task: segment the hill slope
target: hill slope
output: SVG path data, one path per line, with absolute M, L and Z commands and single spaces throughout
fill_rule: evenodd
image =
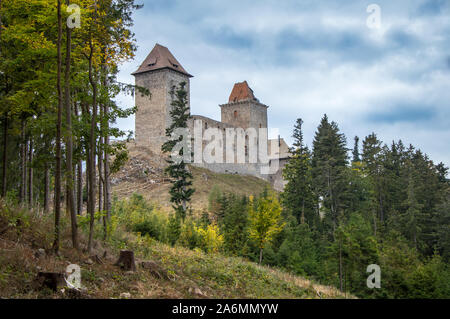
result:
M 39 214 L 17 209 L 12 209 L 0 202 L 0 298 L 68 298 L 68 292 L 53 292 L 36 284 L 36 276 L 39 271 L 54 272 L 64 272 L 68 264 L 77 264 L 81 266 L 82 284 L 86 289 L 83 297 L 90 298 L 274 298 L 344 298 L 336 289 L 315 284 L 300 277 L 249 262 L 241 258 L 232 258 L 217 254 L 208 254 L 179 247 L 174 248 L 150 239 L 123 232 L 115 236 L 107 243 L 96 242 L 92 256 L 70 249 L 69 221 L 64 217 L 62 221 L 62 247 L 59 257 L 50 253 L 53 221 L 53 215 L 42 216 Z M 114 265 L 120 249 L 130 249 L 134 251 L 139 266 L 143 260 L 150 261 L 151 269 L 138 266 L 137 272 L 127 272 Z M 80 218 L 82 248 L 86 245 L 85 237 L 86 219 Z
M 170 184 L 167 178 L 164 174 L 164 169 L 166 165 L 165 161 L 151 152 L 148 148 L 135 146 L 133 142 L 127 145 L 130 159 L 122 170 L 113 176 L 112 180 L 113 184 L 113 195 L 116 195 L 119 199 L 126 198 L 135 193 L 139 193 L 146 199 L 158 204 L 164 208 L 171 208 L 168 191 Z M 253 176 L 245 176 L 233 174 L 224 174 L 216 173 L 206 169 L 193 166 L 189 166 L 194 177 L 193 182 L 193 186 L 196 191 L 193 196 L 192 201 L 192 209 L 199 211 L 208 206 L 208 196 L 212 188 L 216 186 L 223 192 L 230 192 L 239 195 L 258 195 L 263 191 L 265 187 L 272 188 L 268 182 Z

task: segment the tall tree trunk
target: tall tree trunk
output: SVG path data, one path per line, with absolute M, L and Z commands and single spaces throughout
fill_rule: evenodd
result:
M 61 78 L 62 58 L 61 54 L 62 32 L 61 0 L 57 0 L 58 33 L 57 50 L 57 82 L 58 104 L 57 116 L 56 135 L 56 153 L 55 182 L 55 230 L 55 236 L 53 246 L 54 252 L 57 253 L 59 252 L 60 240 L 60 221 L 61 207 L 60 203 L 61 197 L 61 137 L 62 115 L 62 99 Z
M 260 248 L 259 260 L 259 264 L 261 265 L 263 256 L 263 248 Z
M 90 133 L 90 146 L 89 163 L 90 161 L 89 170 L 89 199 L 88 203 L 90 218 L 89 236 L 87 249 L 89 254 L 92 249 L 93 234 L 94 228 L 95 208 L 96 204 L 96 153 L 95 155 L 96 147 L 97 109 L 97 83 L 95 78 L 94 80 L 93 69 L 93 51 L 92 34 L 90 34 L 90 38 L 89 73 L 89 80 L 92 87 L 93 96 L 92 111 Z
M 66 49 L 65 72 L 65 95 L 64 93 L 65 103 L 66 127 L 67 128 L 66 139 L 66 178 L 67 200 L 67 207 L 69 211 L 71 219 L 72 241 L 73 248 L 78 250 L 79 248 L 78 238 L 77 215 L 75 208 L 74 189 L 73 160 L 73 146 L 72 123 L 72 109 L 70 101 L 70 78 L 71 56 L 71 38 L 72 30 L 68 27 L 66 27 Z M 68 0 L 66 0 L 66 5 L 70 4 Z
M 20 192 L 19 201 L 22 207 L 25 203 L 26 199 L 26 144 L 25 125 L 25 121 L 26 120 L 22 119 L 21 124 L 21 140 L 20 153 L 21 161 L 21 175 Z
M 49 168 L 49 164 L 46 162 L 44 165 L 44 212 L 46 215 L 49 211 L 49 207 L 50 185 L 50 179 Z
M 339 277 L 340 287 L 340 291 L 343 292 L 343 276 L 342 253 L 342 242 L 340 238 L 339 241 Z
M 31 209 L 33 206 L 33 169 L 32 165 L 33 157 L 33 140 L 31 136 L 30 138 L 28 156 L 28 164 L 29 162 L 28 169 L 28 205 Z
M 2 198 L 6 197 L 7 189 L 7 155 L 8 135 L 8 125 L 9 125 L 8 121 L 8 117 L 7 113 L 5 113 L 4 120 L 4 127 L 3 146 L 2 167 Z
M 110 221 L 111 203 L 110 173 L 109 154 L 108 147 L 110 142 L 109 137 L 109 122 L 108 118 L 109 112 L 109 106 L 105 104 L 104 109 L 105 109 L 104 114 L 106 118 L 105 123 L 105 128 L 106 132 L 105 137 L 105 142 L 106 150 L 104 153 L 104 198 L 105 202 L 104 205 L 106 224 L 106 230 L 108 225 Z M 105 235 L 104 239 L 107 240 L 107 230 L 104 235 Z
M 82 162 L 81 155 L 76 166 L 77 174 L 76 172 L 77 180 L 77 192 L 76 190 L 77 195 L 76 200 L 77 198 L 77 203 L 76 207 L 77 215 L 81 215 L 83 207 L 83 179 L 82 166 Z M 80 112 L 79 112 L 77 103 L 74 103 L 74 111 L 77 117 L 81 115 L 82 111 L 81 109 Z M 81 150 L 81 139 L 78 139 L 78 146 Z
M 83 184 L 82 165 L 82 160 L 80 159 L 77 165 L 77 215 L 81 215 L 82 214 L 83 204 Z
M 103 186 L 104 188 L 103 181 L 103 173 L 102 175 L 103 169 L 103 156 L 102 145 L 103 139 L 101 135 L 100 136 L 98 144 L 98 152 L 97 157 L 98 155 L 98 189 L 98 211 L 102 213 L 103 213 Z M 102 121 L 101 116 L 99 120 L 100 121 Z

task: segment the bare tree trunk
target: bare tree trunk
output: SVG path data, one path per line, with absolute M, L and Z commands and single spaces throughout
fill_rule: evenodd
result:
M 110 222 L 111 206 L 111 202 L 110 179 L 110 169 L 109 158 L 108 147 L 110 142 L 109 137 L 109 123 L 108 119 L 109 111 L 109 106 L 105 105 L 104 108 L 105 109 L 104 114 L 106 118 L 105 123 L 105 128 L 106 132 L 105 139 L 106 150 L 104 153 L 104 196 L 105 204 L 104 202 L 105 218 L 105 230 L 106 228 L 105 235 L 104 239 L 107 240 L 107 226 Z
M 340 291 L 343 292 L 343 280 L 342 275 L 343 277 L 342 260 L 342 243 L 340 238 L 339 243 L 339 275 L 340 287 Z
M 23 118 L 21 121 L 21 141 L 20 148 L 21 170 L 21 181 L 20 186 L 19 203 L 23 206 L 25 202 L 26 182 L 26 167 L 25 146 L 25 121 Z
M 90 217 L 88 246 L 87 248 L 89 254 L 92 249 L 93 234 L 94 228 L 95 209 L 96 203 L 96 158 L 95 154 L 96 148 L 97 109 L 97 83 L 95 78 L 94 80 L 93 69 L 93 51 L 92 34 L 91 37 L 89 45 L 90 45 L 89 66 L 89 80 L 92 87 L 93 97 L 90 136 L 90 137 L 89 172 L 89 196 L 88 205 Z
M 82 160 L 80 159 L 77 165 L 77 214 L 80 215 L 82 214 L 83 204 L 83 185 L 82 166 Z
M 260 248 L 259 263 L 261 266 L 263 255 L 263 248 Z
M 77 203 L 76 207 L 77 215 L 81 215 L 83 207 L 83 178 L 82 165 L 82 161 L 81 157 L 80 157 L 76 166 L 77 174 L 76 172 L 77 178 Z M 78 116 L 83 112 L 81 110 L 79 114 L 78 103 L 74 103 L 74 111 L 77 117 Z M 80 139 L 77 143 L 81 144 Z M 80 144 L 79 147 L 81 146 Z
M 72 109 L 70 101 L 70 77 L 71 55 L 71 30 L 68 26 L 66 29 L 66 49 L 65 72 L 65 103 L 66 125 L 67 129 L 66 138 L 66 178 L 67 200 L 67 207 L 69 211 L 71 219 L 72 241 L 73 248 L 79 250 L 78 236 L 77 217 L 75 208 L 74 191 L 73 159 L 73 146 L 72 123 Z M 68 0 L 66 0 L 66 5 L 70 4 Z
M 103 186 L 104 188 L 103 181 L 103 173 L 102 175 L 103 169 L 103 156 L 102 145 L 103 139 L 101 135 L 100 136 L 98 146 L 98 155 L 97 153 L 98 159 L 98 211 L 103 214 Z M 102 121 L 101 117 L 100 117 L 99 121 Z
M 46 213 L 46 215 L 49 211 L 49 193 L 50 191 L 49 186 L 50 181 L 49 170 L 49 166 L 47 162 L 44 165 L 44 213 Z
M 28 169 L 28 205 L 31 209 L 33 206 L 33 169 L 32 165 L 33 157 L 33 141 L 31 137 L 30 138 L 28 156 L 28 160 L 29 164 Z
M 61 0 L 57 0 L 58 31 L 57 52 L 57 82 L 58 102 L 56 138 L 56 154 L 55 183 L 55 236 L 53 246 L 55 253 L 59 253 L 60 239 L 60 221 L 61 207 L 60 203 L 61 195 L 61 137 L 62 115 L 62 101 L 61 78 L 62 58 L 61 54 L 62 32 Z
M 2 197 L 6 197 L 7 189 L 7 155 L 8 135 L 8 116 L 6 112 L 4 119 L 4 130 L 3 143 L 2 172 Z

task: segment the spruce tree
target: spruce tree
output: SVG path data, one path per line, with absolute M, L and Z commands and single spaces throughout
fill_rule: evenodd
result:
M 175 97 L 171 104 L 172 108 L 170 114 L 172 120 L 171 124 L 166 130 L 166 135 L 169 139 L 162 146 L 162 152 L 169 153 L 168 166 L 165 171 L 171 178 L 172 185 L 169 192 L 171 202 L 178 218 L 185 219 L 188 205 L 195 190 L 191 188 L 193 177 L 189 170 L 184 158 L 184 152 L 189 150 L 185 150 L 181 148 L 177 155 L 172 153 L 177 143 L 183 142 L 183 136 L 173 138 L 172 135 L 176 129 L 181 128 L 187 129 L 187 121 L 190 116 L 187 101 L 187 92 L 185 89 L 186 82 L 182 82 L 177 89 L 173 87 L 170 94 Z M 176 161 L 174 157 L 178 157 Z
M 360 137 L 356 136 L 354 138 L 354 146 L 352 154 L 352 162 L 354 163 L 359 162 L 361 161 L 360 157 L 359 148 L 359 138 Z
M 308 148 L 304 145 L 302 127 L 303 121 L 299 118 L 296 122 L 293 134 L 294 142 L 291 151 L 292 155 L 289 161 L 283 169 L 283 176 L 287 183 L 281 196 L 282 203 L 289 213 L 296 218 L 298 223 L 304 223 L 305 221 L 311 226 L 317 222 L 319 214 L 315 214 L 315 200 L 312 188 L 311 161 L 311 156 Z
M 346 198 L 348 189 L 348 180 L 346 172 L 348 161 L 348 156 L 346 146 L 346 142 L 344 134 L 339 131 L 338 125 L 334 122 L 329 122 L 326 113 L 321 121 L 314 138 L 313 144 L 312 165 L 312 174 L 315 192 L 318 198 L 326 211 L 325 218 L 326 224 L 330 223 L 334 231 L 345 207 Z

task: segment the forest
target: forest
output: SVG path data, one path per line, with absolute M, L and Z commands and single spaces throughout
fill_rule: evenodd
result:
M 361 140 L 356 136 L 352 148 L 337 124 L 324 115 L 317 128 L 311 148 L 307 147 L 303 137 L 302 119 L 298 119 L 293 129 L 292 156 L 283 172 L 287 185 L 281 194 L 269 189 L 253 196 L 239 196 L 216 187 L 209 193 L 209 205 L 199 214 L 193 214 L 189 207 L 190 197 L 196 191 L 191 187 L 188 164 L 169 162 L 167 173 L 174 181 L 170 192 L 175 212 L 165 215 L 137 194 L 128 199 L 112 198 L 111 176 L 129 160 L 125 142 L 131 136 L 113 125 L 118 118 L 125 118 L 135 113 L 135 108 L 124 109 L 114 101 L 120 93 L 151 95 L 147 90 L 116 80 L 120 63 L 132 59 L 136 50 L 136 42 L 132 30 L 134 12 L 141 7 L 132 0 L 79 0 L 74 8 L 69 1 L 31 0 L 0 0 L 0 58 L 1 182 L 0 194 L 6 206 L 40 210 L 53 219 L 52 250 L 57 255 L 61 246 L 62 219 L 68 218 L 73 249 L 91 252 L 96 237 L 109 242 L 118 222 L 131 231 L 172 246 L 181 246 L 211 254 L 242 257 L 260 264 L 282 269 L 363 298 L 450 298 L 450 182 L 445 164 L 433 162 L 424 152 L 399 140 L 385 143 L 374 132 Z M 167 131 L 186 124 L 186 93 L 181 85 L 176 92 L 174 123 Z M 381 270 L 381 288 L 369 289 L 366 284 L 367 266 L 377 264 Z M 87 236 L 86 248 L 81 246 L 80 234 Z M 172 141 L 164 146 L 164 151 L 171 152 L 173 145 Z

